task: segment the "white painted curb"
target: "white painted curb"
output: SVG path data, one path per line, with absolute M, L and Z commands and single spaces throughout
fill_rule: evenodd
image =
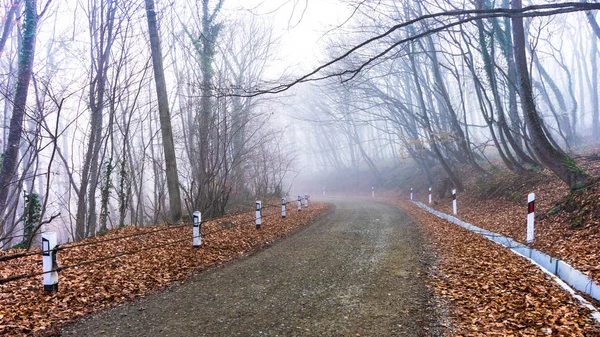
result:
M 551 277 L 555 282 L 569 293 L 585 307 L 592 311 L 592 317 L 600 324 L 600 313 L 595 307 L 582 297 L 576 294 L 572 287 L 589 295 L 596 300 L 600 300 L 600 286 L 595 283 L 586 275 L 566 263 L 511 239 L 501 235 L 478 227 L 470 224 L 450 215 L 440 212 L 421 203 L 412 201 L 416 205 L 441 218 L 481 235 L 494 242 L 508 248 L 516 254 L 521 256 L 527 259 Z

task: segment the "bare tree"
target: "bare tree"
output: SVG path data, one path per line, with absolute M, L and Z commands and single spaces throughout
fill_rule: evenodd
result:
M 157 24 L 156 13 L 154 7 L 154 0 L 145 0 L 148 25 L 152 55 L 153 66 L 158 102 L 163 147 L 165 160 L 166 174 L 169 195 L 170 213 L 170 223 L 180 223 L 182 214 L 180 190 L 176 157 L 173 139 L 173 133 L 171 123 L 165 77 L 164 74 L 163 61 Z
M 22 41 L 19 55 L 17 80 L 13 103 L 12 115 L 9 128 L 9 134 L 0 171 L 0 213 L 6 212 L 6 203 L 10 186 L 16 176 L 16 172 L 18 161 L 19 144 L 20 144 L 23 131 L 23 118 L 27 109 L 27 102 L 29 86 L 32 75 L 32 70 L 35 56 L 36 34 L 39 19 L 44 14 L 50 3 L 48 0 L 44 8 L 38 15 L 37 0 L 25 0 L 24 18 L 24 22 L 22 26 Z
M 574 189 L 583 187 L 590 183 L 590 176 L 584 171 L 578 167 L 572 159 L 554 147 L 548 138 L 549 137 L 543 129 L 541 120 L 537 112 L 532 90 L 526 56 L 525 37 L 523 26 L 523 18 L 515 16 L 512 20 L 512 29 L 514 42 L 515 60 L 520 87 L 522 108 L 527 125 L 528 130 L 532 140 L 532 146 L 537 156 L 543 164 L 549 168 L 562 180 L 568 184 L 570 188 Z M 513 0 L 512 5 L 513 9 L 521 9 L 521 0 Z

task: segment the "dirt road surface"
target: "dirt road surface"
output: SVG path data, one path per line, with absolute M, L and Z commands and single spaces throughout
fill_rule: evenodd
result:
M 182 284 L 173 286 L 164 291 L 92 316 L 66 328 L 63 332 L 64 336 L 348 336 L 433 336 L 434 314 L 428 303 L 430 299 L 425 283 L 427 275 L 419 228 L 410 217 L 395 207 L 380 203 L 364 201 L 334 201 L 332 210 L 314 222 L 268 248 L 219 267 L 202 272 Z

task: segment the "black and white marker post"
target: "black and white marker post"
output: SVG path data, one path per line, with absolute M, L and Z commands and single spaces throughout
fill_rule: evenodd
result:
M 282 214 L 282 218 L 286 218 L 286 206 L 287 202 L 286 197 L 283 197 L 282 200 L 282 208 L 281 210 Z
M 372 187 L 372 198 L 376 197 L 375 196 L 374 187 Z
M 302 208 L 302 199 L 300 195 L 298 197 L 298 202 L 297 206 L 298 208 L 298 212 L 300 212 Z
M 201 246 L 201 214 L 198 210 L 193 213 L 193 247 L 196 248 L 200 248 Z
M 57 268 L 58 270 L 57 258 L 56 253 L 57 255 L 57 234 L 54 232 L 47 232 L 42 234 L 42 247 L 43 277 L 44 292 L 51 292 L 58 291 L 58 275 Z
M 323 196 L 325 197 L 326 196 L 325 187 L 323 187 L 322 190 Z
M 261 215 L 262 205 L 261 201 L 256 201 L 256 229 L 260 229 L 261 225 Z
M 535 216 L 534 212 L 535 202 L 535 194 L 531 192 L 528 196 L 528 204 L 527 225 L 527 235 L 526 239 L 527 243 L 532 243 L 534 240 L 534 226 Z
M 413 198 L 413 188 L 411 188 L 410 191 L 410 199 L 412 202 Z
M 429 190 L 428 199 L 429 204 L 433 203 L 432 202 L 432 189 L 433 188 L 429 187 L 428 192 Z
M 309 202 L 308 198 L 309 198 L 308 194 L 305 194 L 304 199 L 305 203 L 304 204 L 305 208 L 308 208 L 309 204 Z
M 453 214 L 456 215 L 457 215 L 457 206 L 456 193 L 456 189 L 453 189 L 452 192 L 452 196 L 453 202 L 452 200 L 453 210 Z

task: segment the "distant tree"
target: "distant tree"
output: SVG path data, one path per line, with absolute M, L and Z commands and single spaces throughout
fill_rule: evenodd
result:
M 536 109 L 527 64 L 523 23 L 523 17 L 539 17 L 600 9 L 600 3 L 556 3 L 521 7 L 521 1 L 512 1 L 512 8 L 485 8 L 467 9 L 463 8 L 422 15 L 396 24 L 347 49 L 334 58 L 292 81 L 268 89 L 251 91 L 248 96 L 282 92 L 300 83 L 317 81 L 334 78 L 346 83 L 357 79 L 358 75 L 370 70 L 386 60 L 398 58 L 399 51 L 407 45 L 437 33 L 451 31 L 452 28 L 472 22 L 480 22 L 485 19 L 508 18 L 512 19 L 512 45 L 507 43 L 506 35 L 502 36 L 504 40 L 505 55 L 510 58 L 509 48 L 514 49 L 515 74 L 519 75 L 518 89 L 521 95 L 521 104 L 530 140 L 526 145 L 530 146 L 538 160 L 552 171 L 572 189 L 588 185 L 592 180 L 589 174 L 576 165 L 572 158 L 565 154 L 556 144 Z M 427 141 L 438 158 L 443 160 L 446 155 L 431 136 L 434 132 L 435 114 L 430 120 L 426 111 L 433 108 L 432 104 L 424 101 L 426 92 L 420 87 L 427 87 L 428 77 L 415 75 L 418 70 L 413 59 L 411 68 L 421 118 L 425 125 Z M 485 36 L 480 36 L 480 48 L 484 47 L 488 76 L 492 85 L 496 85 L 495 77 L 490 72 L 490 66 L 497 66 L 492 63 L 492 54 L 487 54 Z M 506 145 L 506 137 L 511 136 L 511 131 L 507 129 L 507 124 L 503 112 L 499 120 L 501 137 L 498 148 Z M 519 155 L 518 160 L 507 158 L 506 162 L 516 169 L 515 163 L 528 158 L 520 151 L 520 146 L 515 140 L 511 145 Z M 450 166 L 442 165 L 457 188 L 461 185 L 459 176 L 452 177 Z M 443 89 L 438 82 L 434 89 L 443 96 Z M 354 56 L 358 59 L 345 65 L 341 63 Z M 487 97 L 480 97 L 481 103 L 491 105 Z M 400 37 L 396 33 L 409 31 L 410 33 Z M 496 99 L 497 108 L 502 109 L 502 103 Z M 511 117 L 515 100 L 511 98 Z M 409 52 L 408 56 L 414 58 L 414 53 Z M 491 118 L 488 123 L 497 122 Z M 474 80 L 480 81 L 478 74 Z M 503 5 L 508 6 L 506 0 Z M 409 9 L 409 4 L 404 4 Z M 379 44 L 371 50 L 375 44 Z M 509 80 L 511 75 L 509 68 Z
M 90 131 L 81 176 L 81 182 L 78 191 L 75 235 L 75 239 L 80 240 L 86 237 L 95 235 L 97 222 L 96 211 L 96 191 L 100 177 L 99 162 L 102 146 L 103 128 L 107 91 L 108 74 L 111 60 L 111 52 L 119 26 L 115 16 L 117 12 L 117 0 L 105 1 L 93 0 L 88 2 L 88 20 L 89 24 L 91 65 L 89 76 L 89 91 Z
M 4 23 L 2 29 L 2 33 L 0 37 L 0 57 L 4 52 L 7 41 L 8 41 L 14 26 L 17 21 L 16 19 L 19 15 L 21 4 L 21 0 L 15 0 L 11 2 L 11 3 L 4 17 Z

